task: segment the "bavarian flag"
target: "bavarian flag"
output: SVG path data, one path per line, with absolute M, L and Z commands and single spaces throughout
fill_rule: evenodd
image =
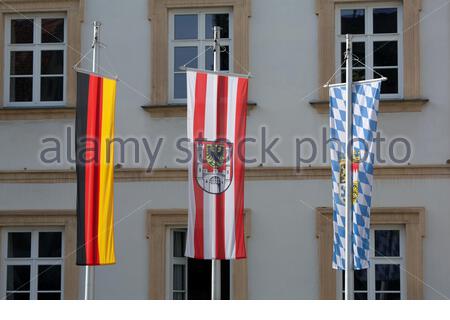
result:
M 92 74 L 87 74 L 78 72 L 77 77 L 76 139 L 77 175 L 77 265 L 106 265 L 115 263 L 114 242 L 114 212 L 113 208 L 114 172 L 114 153 L 112 141 L 114 137 L 114 123 L 116 84 L 116 80 L 111 79 Z

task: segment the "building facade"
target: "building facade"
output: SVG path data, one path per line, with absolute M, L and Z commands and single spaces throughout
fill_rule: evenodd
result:
M 187 168 L 185 151 L 186 124 L 185 75 L 179 66 L 212 69 L 212 25 L 222 26 L 221 71 L 251 74 L 247 124 L 247 161 L 245 192 L 245 227 L 248 260 L 221 263 L 220 287 L 222 299 L 342 299 L 342 274 L 331 270 L 332 233 L 331 175 L 326 141 L 328 137 L 328 91 L 322 87 L 342 63 L 344 34 L 353 33 L 354 54 L 364 63 L 354 62 L 354 79 L 369 79 L 381 73 L 390 79 L 383 84 L 372 212 L 372 264 L 369 270 L 355 273 L 355 299 L 445 299 L 450 297 L 450 196 L 450 125 L 450 59 L 450 5 L 444 0 L 361 1 L 333 0 L 131 0 L 8 0 L 0 2 L 0 147 L 0 296 L 4 299 L 77 299 L 83 297 L 84 269 L 75 266 L 76 226 L 76 192 L 74 138 L 74 125 L 76 98 L 76 74 L 72 68 L 92 47 L 92 21 L 101 21 L 99 73 L 119 76 L 116 106 L 116 150 L 115 201 L 115 238 L 117 265 L 95 268 L 95 299 L 210 299 L 210 263 L 185 259 L 184 250 L 187 221 Z M 90 54 L 79 65 L 88 70 Z M 344 81 L 345 74 L 337 72 L 335 81 Z

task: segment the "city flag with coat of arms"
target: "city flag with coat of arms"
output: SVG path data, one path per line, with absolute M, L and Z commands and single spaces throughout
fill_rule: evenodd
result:
M 367 269 L 369 264 L 370 211 L 372 196 L 372 186 L 374 166 L 374 140 L 377 130 L 377 119 L 381 85 L 381 81 L 375 79 L 373 82 L 355 83 L 352 88 L 353 114 L 353 123 L 352 127 L 353 139 L 353 148 L 352 152 L 353 160 L 352 172 L 353 178 L 353 204 L 352 212 L 353 226 L 352 243 L 354 260 L 353 265 L 355 270 Z M 334 231 L 333 260 L 332 265 L 334 269 L 345 270 L 345 176 L 346 128 L 346 87 L 344 83 L 330 87 L 330 147 L 332 171 L 333 199 L 333 225 Z
M 248 84 L 248 78 L 188 70 L 187 75 L 187 131 L 192 157 L 188 171 L 189 206 L 188 229 L 186 249 L 186 256 L 198 259 L 217 259 L 222 260 L 241 259 L 246 257 L 244 230 L 244 202 L 245 142 Z

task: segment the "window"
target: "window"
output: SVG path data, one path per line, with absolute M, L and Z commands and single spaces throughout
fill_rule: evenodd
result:
M 405 269 L 404 244 L 405 239 L 404 234 L 404 228 L 392 226 L 378 226 L 371 230 L 371 239 L 374 246 L 371 250 L 370 268 L 366 270 L 354 270 L 354 298 L 357 300 L 395 300 L 406 299 Z M 339 283 L 337 287 L 341 293 L 343 299 L 345 290 L 344 279 L 345 272 L 339 272 L 340 276 Z
M 67 44 L 66 17 L 62 14 L 36 14 L 25 17 L 21 15 L 10 15 L 6 17 L 5 37 L 6 41 L 5 52 L 5 79 L 4 84 L 5 104 L 9 106 L 63 106 L 65 101 L 66 73 L 66 50 Z
M 2 288 L 1 295 L 3 299 L 14 300 L 27 300 L 31 299 L 48 300 L 58 300 L 63 298 L 63 269 L 64 243 L 63 231 L 58 228 L 21 229 L 17 228 L 9 228 L 2 231 L 2 260 L 1 286 Z
M 353 54 L 357 56 L 362 62 L 389 79 L 383 83 L 381 92 L 384 98 L 400 98 L 402 95 L 403 78 L 402 73 L 402 9 L 400 5 L 376 5 L 366 6 L 338 6 L 336 13 L 336 52 L 340 53 L 336 58 L 336 64 L 341 65 L 344 60 L 346 46 L 345 39 L 345 34 L 352 34 L 353 38 Z M 371 70 L 365 67 L 360 63 L 353 61 L 353 77 L 354 81 L 369 79 L 379 77 Z M 338 77 L 341 82 L 345 82 L 345 68 Z
M 186 241 L 186 236 L 187 230 L 183 228 L 171 228 L 168 235 L 170 239 L 167 242 L 169 246 L 167 250 L 168 256 L 168 262 L 169 272 L 166 273 L 168 277 L 167 282 L 167 299 L 174 300 L 206 300 L 211 299 L 211 261 L 203 260 L 188 259 L 184 256 Z M 221 300 L 230 300 L 230 261 L 221 261 L 220 284 Z
M 184 11 L 175 10 L 171 11 L 170 17 L 169 40 L 169 98 L 170 102 L 184 102 L 187 96 L 186 91 L 186 73 L 179 68 L 187 64 L 187 68 L 196 68 L 209 70 L 213 70 L 213 27 L 217 26 L 221 27 L 221 36 L 220 71 L 227 71 L 232 70 L 232 59 L 229 58 L 232 53 L 232 40 L 233 30 L 232 15 L 231 10 L 225 9 L 215 9 L 213 10 L 182 10 Z

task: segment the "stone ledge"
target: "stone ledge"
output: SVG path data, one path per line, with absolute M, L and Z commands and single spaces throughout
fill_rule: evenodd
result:
M 154 118 L 169 118 L 186 117 L 187 113 L 187 104 L 160 104 L 162 105 L 157 105 L 141 106 L 147 112 Z M 248 102 L 248 111 L 251 111 L 256 108 L 257 104 L 253 102 Z
M 35 120 L 58 119 L 74 119 L 76 107 L 0 107 L 0 121 L 15 120 Z
M 387 99 L 381 100 L 379 108 L 381 113 L 389 113 L 412 112 L 421 112 L 424 107 L 430 100 L 423 98 L 415 98 L 413 99 Z M 315 100 L 309 102 L 312 107 L 320 114 L 328 114 L 329 110 L 329 101 Z
M 248 181 L 255 181 L 320 180 L 327 180 L 331 179 L 331 171 L 329 167 L 321 166 L 314 167 L 305 167 L 297 171 L 295 167 L 259 167 L 247 168 L 245 176 Z M 408 166 L 376 166 L 374 174 L 376 180 L 403 179 L 450 179 L 450 165 L 410 165 Z M 0 183 L 76 183 L 76 177 L 75 170 L 32 170 L 0 171 Z M 144 169 L 140 168 L 116 169 L 115 174 L 115 181 L 120 183 L 124 182 L 167 181 L 186 181 L 188 177 L 187 169 L 183 168 L 169 168 L 165 169 L 161 168 L 148 172 Z

